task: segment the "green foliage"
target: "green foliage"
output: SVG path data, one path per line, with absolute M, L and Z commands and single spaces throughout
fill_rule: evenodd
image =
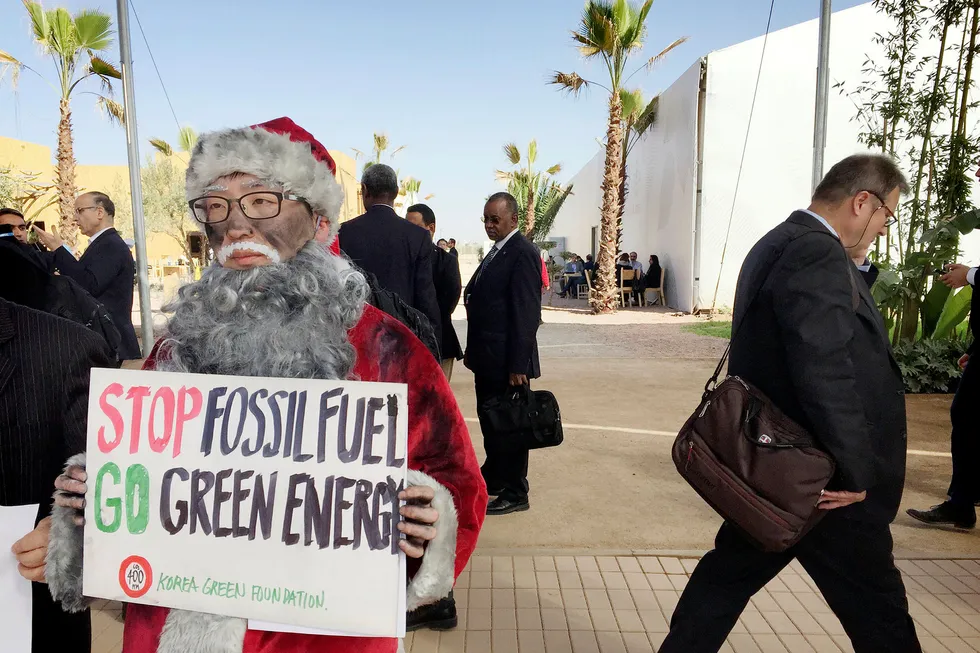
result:
M 706 336 L 718 338 L 730 339 L 731 335 L 732 323 L 728 321 L 708 321 L 706 322 L 700 322 L 683 326 L 684 331 L 702 336 Z
M 906 391 L 913 394 L 924 393 L 946 393 L 950 391 L 950 384 L 962 374 L 956 362 L 965 351 L 964 343 L 956 340 L 942 339 L 930 339 L 932 340 L 904 341 L 895 346 L 895 355 L 904 379 Z
M 528 236 L 531 241 L 548 250 L 546 239 L 561 207 L 567 198 L 572 193 L 573 185 L 563 186 L 553 182 L 548 184 L 543 184 L 538 188 L 535 212 L 536 218 L 532 232 Z M 525 229 L 528 201 L 528 190 L 529 186 L 525 177 L 520 176 L 510 180 L 507 191 L 517 199 L 518 209 L 518 230 L 525 234 Z
M 973 290 L 969 285 L 954 293 L 949 293 L 942 312 L 938 320 L 933 334 L 934 338 L 945 338 L 967 319 L 970 309 Z

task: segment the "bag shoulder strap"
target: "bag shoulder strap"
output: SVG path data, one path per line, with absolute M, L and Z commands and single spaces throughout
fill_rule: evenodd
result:
M 705 398 L 717 385 L 718 379 L 729 357 L 732 343 L 749 310 L 761 293 L 762 289 L 769 280 L 777 264 L 788 247 L 796 240 L 813 232 L 808 231 L 789 239 L 778 252 L 768 265 L 769 270 L 753 294 L 737 325 L 733 323 L 731 336 L 724 352 L 714 372 L 705 385 L 704 392 Z M 860 302 L 859 292 L 854 277 L 855 272 L 851 262 L 842 246 L 842 250 L 847 264 L 848 278 L 851 288 L 852 310 L 856 311 Z M 827 236 L 834 237 L 828 231 Z

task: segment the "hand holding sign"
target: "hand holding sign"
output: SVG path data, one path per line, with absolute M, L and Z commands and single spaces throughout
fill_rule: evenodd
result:
M 74 518 L 75 525 L 84 526 L 84 517 L 82 511 L 85 506 L 84 496 L 87 491 L 87 474 L 84 466 L 72 465 L 67 468 L 64 473 L 56 478 L 55 485 L 57 491 L 54 498 L 55 505 L 79 511 Z
M 410 486 L 399 494 L 399 499 L 408 503 L 400 509 L 400 513 L 407 521 L 400 521 L 397 528 L 408 537 L 399 542 L 400 548 L 410 557 L 419 559 L 423 556 L 425 542 L 434 540 L 438 531 L 433 525 L 437 523 L 439 516 L 439 512 L 430 505 L 434 497 L 433 489 L 426 486 Z

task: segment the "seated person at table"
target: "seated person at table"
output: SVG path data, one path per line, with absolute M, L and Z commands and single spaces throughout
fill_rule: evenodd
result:
M 577 255 L 571 254 L 565 266 L 565 278 L 563 281 L 560 296 L 564 298 L 570 291 L 574 296 L 577 292 L 578 285 L 582 282 L 584 278 L 582 274 L 582 264 Z
M 660 287 L 662 273 L 662 269 L 657 255 L 651 255 L 649 259 L 648 271 L 644 279 L 644 288 L 656 289 Z

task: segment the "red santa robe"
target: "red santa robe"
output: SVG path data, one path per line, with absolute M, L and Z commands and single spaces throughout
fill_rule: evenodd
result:
M 487 492 L 464 420 L 442 370 L 422 343 L 397 320 L 368 305 L 359 323 L 348 334 L 357 352 L 351 380 L 404 383 L 408 386 L 409 425 L 408 442 L 409 485 L 431 485 L 437 494 L 433 506 L 439 510 L 438 538 L 428 543 L 422 563 L 409 559 L 408 610 L 444 598 L 474 550 L 486 512 Z M 387 638 L 354 638 L 318 636 L 243 630 L 239 621 L 138 604 L 127 604 L 123 653 L 185 653 L 193 648 L 218 653 L 396 653 L 398 640 Z M 167 355 L 156 346 L 143 367 L 152 371 L 156 360 Z

